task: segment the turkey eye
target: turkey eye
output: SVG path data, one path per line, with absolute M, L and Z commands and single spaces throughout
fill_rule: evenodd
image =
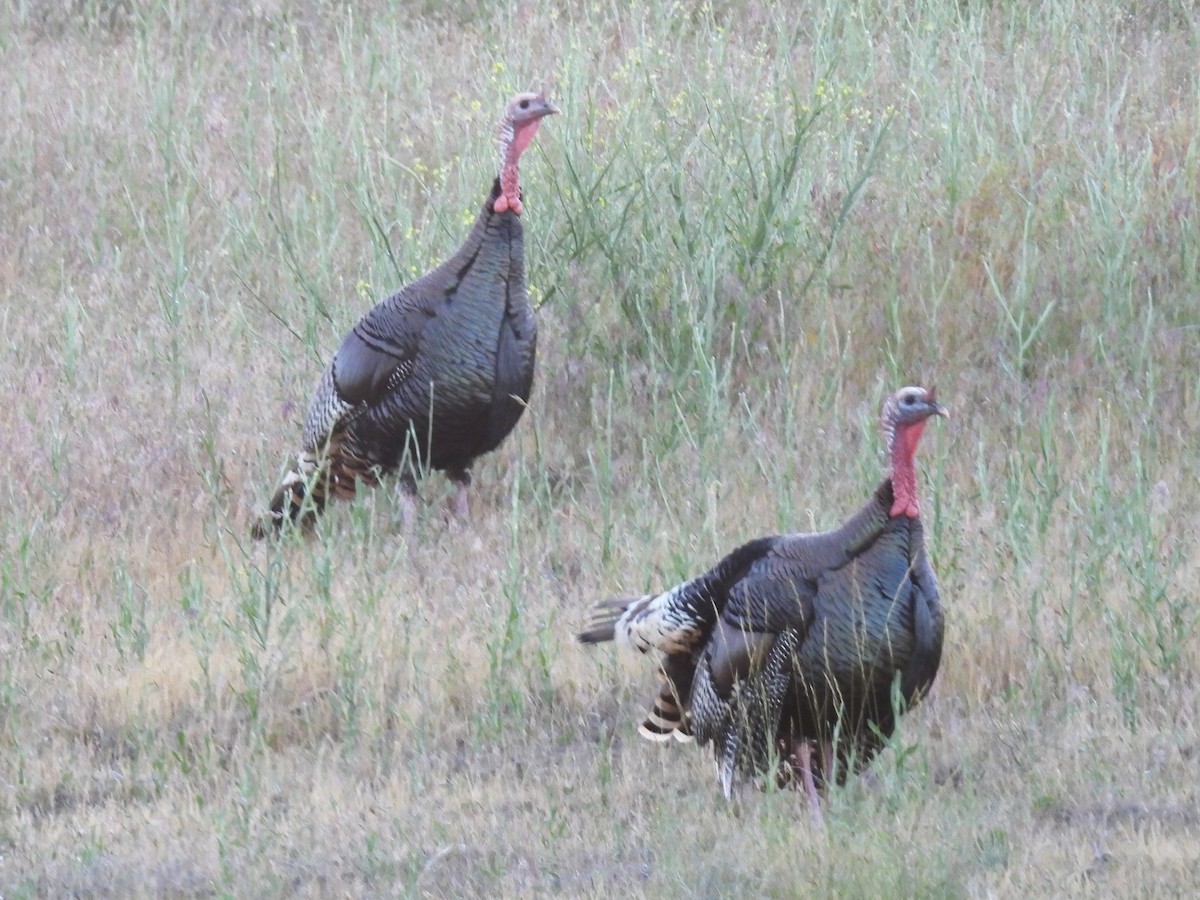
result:
M 527 109 L 529 105 L 529 101 L 526 99 L 521 101 L 519 105 L 521 109 Z

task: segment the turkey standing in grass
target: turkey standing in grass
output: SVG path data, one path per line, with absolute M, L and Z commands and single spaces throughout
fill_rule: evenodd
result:
M 774 759 L 786 762 L 782 775 L 798 775 L 819 821 L 818 782 L 843 781 L 849 768 L 866 766 L 894 730 L 896 713 L 916 703 L 933 683 L 942 653 L 943 617 L 934 573 L 928 561 L 919 513 L 914 454 L 928 417 L 948 415 L 931 390 L 906 386 L 886 400 L 881 417 L 892 468 L 866 505 L 835 531 L 759 538 L 733 551 L 711 570 L 664 593 L 600 603 L 580 640 L 587 644 L 612 640 L 641 652 L 660 651 L 663 686 L 639 732 L 646 738 L 713 741 L 721 787 L 728 798 L 736 775 L 752 777 L 772 771 Z
M 409 521 L 415 474 L 422 467 L 444 470 L 456 485 L 455 513 L 466 518 L 470 466 L 475 458 L 496 448 L 520 419 L 532 387 L 537 328 L 526 290 L 518 162 L 545 116 L 559 111 L 540 94 L 522 93 L 508 103 L 498 126 L 501 171 L 468 237 L 449 260 L 377 305 L 346 335 L 325 372 L 312 399 L 297 462 L 281 480 L 268 514 L 253 526 L 258 539 L 280 529 L 285 520 L 309 520 L 323 509 L 328 496 L 353 496 L 358 482 L 377 484 L 382 474 L 401 470 L 405 524 Z

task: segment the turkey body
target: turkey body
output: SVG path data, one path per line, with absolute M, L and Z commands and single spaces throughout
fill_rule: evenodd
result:
M 376 306 L 345 336 L 313 397 L 305 429 L 303 451 L 320 454 L 328 441 L 332 483 L 351 488 L 354 478 L 368 478 L 368 468 L 390 473 L 402 467 L 446 470 L 462 478 L 475 458 L 495 449 L 519 421 L 533 385 L 537 327 L 526 289 L 523 228 L 518 214 L 491 211 L 499 190 L 498 180 L 465 242 L 449 260 Z
M 918 702 L 932 685 L 942 658 L 944 618 L 935 575 L 928 559 L 915 494 L 912 455 L 927 415 L 946 415 L 929 391 L 906 387 L 885 406 L 885 424 L 894 461 L 892 477 L 884 479 L 866 504 L 834 531 L 761 537 L 734 550 L 708 571 L 665 592 L 599 603 L 580 638 L 585 644 L 611 640 L 642 653 L 659 650 L 663 686 L 639 732 L 648 739 L 691 738 L 714 747 L 720 783 L 727 797 L 735 780 L 777 772 L 786 778 L 799 773 L 815 805 L 817 784 L 827 784 L 867 765 L 894 732 L 897 715 Z
M 885 481 L 870 504 L 842 528 L 822 534 L 770 538 L 744 576 L 734 583 L 714 625 L 714 634 L 700 654 L 691 703 L 691 728 L 698 739 L 715 742 L 723 779 L 766 771 L 772 754 L 787 760 L 798 741 L 812 741 L 837 751 L 837 780 L 868 764 L 894 730 L 897 710 L 914 704 L 933 682 L 940 663 L 944 623 L 935 576 L 927 559 L 920 519 L 888 518 L 892 487 Z M 831 761 L 823 759 L 814 775 L 824 781 L 834 774 L 819 770 Z
M 456 512 L 466 518 L 466 488 L 474 459 L 497 448 L 521 418 L 533 384 L 537 336 L 536 320 L 527 295 L 518 161 L 545 117 L 559 111 L 541 94 L 517 94 L 505 108 L 497 129 L 501 168 L 467 238 L 450 258 L 374 307 L 346 334 L 321 378 L 310 403 L 300 450 L 280 481 L 267 514 L 251 530 L 257 539 L 279 530 L 286 521 L 310 522 L 325 506 L 329 496 L 352 497 L 360 483 L 374 485 L 385 474 L 399 472 L 405 491 L 405 526 L 409 525 L 409 495 L 415 488 L 416 477 L 427 469 L 444 470 L 457 485 Z
M 399 472 L 407 491 L 413 490 L 417 476 L 425 469 L 445 470 L 462 488 L 470 482 L 469 468 L 476 458 L 497 448 L 523 415 L 533 384 L 537 337 L 536 318 L 527 298 L 523 225 L 515 210 L 493 211 L 501 190 L 498 178 L 466 239 L 450 259 L 375 306 L 346 334 L 325 370 L 310 403 L 301 446 L 294 465 L 281 480 L 267 516 L 255 523 L 252 534 L 259 539 L 279 529 L 285 520 L 311 521 L 331 497 L 353 498 L 358 484 L 376 485 L 384 474 Z

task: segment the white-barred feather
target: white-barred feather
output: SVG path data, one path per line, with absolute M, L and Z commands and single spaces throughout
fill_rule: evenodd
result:
M 657 595 L 646 595 L 631 603 L 617 621 L 614 628 L 616 642 L 621 646 L 643 654 L 655 650 L 671 653 L 691 651 L 699 637 L 699 622 L 694 608 L 687 598 L 687 593 L 694 583 L 689 581 L 680 584 L 668 591 Z

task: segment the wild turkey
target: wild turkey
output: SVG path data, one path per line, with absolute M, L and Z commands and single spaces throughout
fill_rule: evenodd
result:
M 532 386 L 537 326 L 526 293 L 519 160 L 546 116 L 559 111 L 541 94 L 521 93 L 507 103 L 497 129 L 501 171 L 466 240 L 450 259 L 377 305 L 345 336 L 313 395 L 296 464 L 282 478 L 267 515 L 253 526 L 258 539 L 280 528 L 285 520 L 309 521 L 324 508 L 328 496 L 353 497 L 358 482 L 375 485 L 382 474 L 401 471 L 406 523 L 409 515 L 407 495 L 415 489 L 415 475 L 422 466 L 445 471 L 456 485 L 455 512 L 465 518 L 471 462 L 497 447 L 521 417 Z
M 639 732 L 650 740 L 680 739 L 713 742 L 721 788 L 729 798 L 735 776 L 750 777 L 776 771 L 785 778 L 798 774 L 819 820 L 818 783 L 827 784 L 834 774 L 841 783 L 850 767 L 865 767 L 893 732 L 896 712 L 916 703 L 934 681 L 942 652 L 943 620 L 935 576 L 927 558 L 919 512 L 914 454 L 928 417 L 948 415 L 931 390 L 905 386 L 884 403 L 881 419 L 892 467 L 867 504 L 835 531 L 765 537 L 740 546 L 707 572 L 664 593 L 602 602 L 579 639 L 586 644 L 614 640 L 642 653 L 660 651 L 663 686 Z M 787 763 L 775 771 L 775 760 Z

